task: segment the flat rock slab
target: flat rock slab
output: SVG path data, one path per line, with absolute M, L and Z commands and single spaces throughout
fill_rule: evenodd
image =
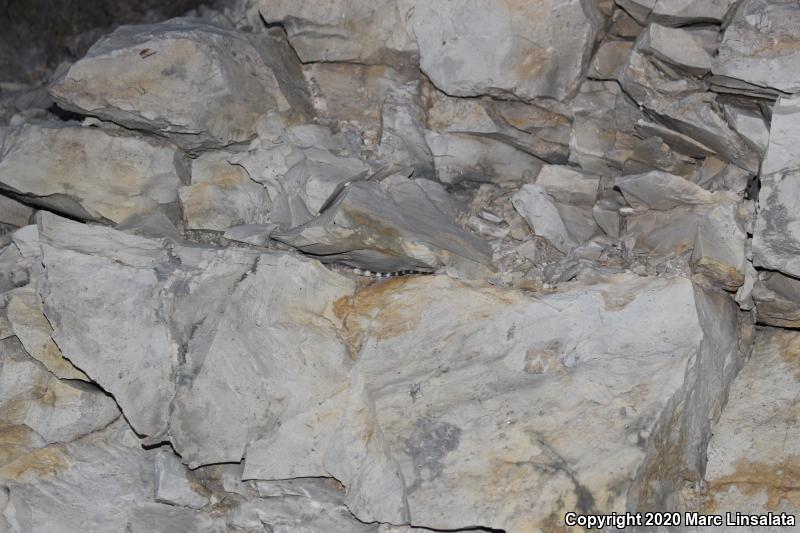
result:
M 299 64 L 292 64 L 289 53 L 269 41 L 257 47 L 244 34 L 214 26 L 199 19 L 179 18 L 153 25 L 123 26 L 98 42 L 55 83 L 51 90 L 53 97 L 64 108 L 114 122 L 131 128 L 148 130 L 169 137 L 182 148 L 193 149 L 224 146 L 254 138 L 256 120 L 268 111 L 302 111 L 308 104 L 301 88 L 290 81 L 293 76 L 301 77 Z
M 708 488 L 707 498 L 701 512 L 710 513 L 740 512 L 744 514 L 789 513 L 796 517 L 800 515 L 800 437 L 800 408 L 797 401 L 797 392 L 800 388 L 800 333 L 766 328 L 756 334 L 754 351 L 731 388 L 730 398 L 714 431 L 708 450 L 708 463 L 706 477 Z M 800 531 L 800 526 L 770 529 L 756 527 L 737 529 L 743 531 Z
M 279 425 L 282 418 L 294 416 L 346 388 L 347 346 L 340 339 L 331 305 L 339 298 L 352 294 L 354 284 L 314 262 L 284 253 L 262 254 L 246 249 L 222 249 L 148 239 L 97 226 L 81 225 L 44 213 L 40 217 L 45 278 L 42 291 L 46 313 L 54 329 L 53 338 L 65 355 L 116 399 L 134 429 L 156 443 L 169 438 L 187 463 L 195 465 L 240 461 L 249 442 Z
M 794 277 L 800 277 L 800 151 L 797 140 L 800 129 L 800 97 L 780 98 L 775 105 L 768 149 L 762 168 L 758 211 L 752 244 L 754 265 L 780 271 Z
M 708 415 L 720 405 L 741 358 L 736 345 L 734 306 L 724 297 L 697 293 L 687 279 L 642 279 L 624 277 L 536 299 L 519 292 L 472 287 L 444 277 L 400 279 L 359 291 L 344 319 L 358 361 L 353 369 L 347 407 L 325 461 L 325 468 L 348 487 L 347 505 L 361 519 L 448 529 L 477 525 L 520 532 L 549 530 L 568 509 L 589 513 L 636 508 L 637 502 L 658 505 L 656 493 L 693 470 L 698 477 L 709 429 Z
M 422 179 L 409 179 L 401 175 L 393 175 L 380 182 L 358 181 L 344 188 L 338 198 L 318 217 L 304 225 L 289 231 L 272 233 L 272 238 L 291 245 L 306 253 L 324 257 L 325 261 L 335 261 L 378 272 L 392 272 L 410 270 L 429 272 L 438 268 L 449 268 L 455 273 L 468 277 L 475 277 L 492 270 L 488 244 L 476 236 L 464 230 L 456 223 L 457 209 L 455 203 L 439 183 Z
M 740 82 L 732 86 L 741 90 L 748 89 L 768 95 L 775 92 L 794 93 L 800 91 L 800 78 L 796 75 L 800 65 L 800 11 L 795 3 L 783 0 L 745 0 L 737 10 L 720 43 L 719 52 L 712 70 L 713 74 Z
M 25 124 L 9 131 L 0 149 L 0 187 L 23 196 L 30 202 L 83 219 L 108 221 L 118 223 L 133 215 L 159 211 L 177 219 L 177 191 L 181 183 L 182 164 L 174 146 L 168 143 L 93 127 L 82 127 L 54 122 L 36 124 Z

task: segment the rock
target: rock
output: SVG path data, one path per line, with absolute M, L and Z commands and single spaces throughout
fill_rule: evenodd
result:
M 612 80 L 617 79 L 628 55 L 634 44 L 629 41 L 623 41 L 609 40 L 603 42 L 598 49 L 590 64 L 587 72 L 587 76 L 593 79 L 604 80 Z
M 266 38 L 261 43 L 243 34 L 209 24 L 199 19 L 180 18 L 152 25 L 122 26 L 96 44 L 50 90 L 57 103 L 66 109 L 117 123 L 130 128 L 147 130 L 167 137 L 183 148 L 191 150 L 223 146 L 252 139 L 255 135 L 255 126 L 259 117 L 271 111 L 304 115 L 308 108 L 308 96 L 300 85 L 292 82 L 292 78 L 301 75 L 299 64 L 293 63 L 291 54 L 275 40 Z
M 592 3 L 575 0 L 548 0 L 535 4 L 515 1 L 507 2 L 496 0 L 436 0 L 415 3 L 411 24 L 419 46 L 421 69 L 439 89 L 450 95 L 463 96 L 489 95 L 504 98 L 511 97 L 528 101 L 536 97 L 549 97 L 561 100 L 576 92 L 581 77 L 589 61 L 602 18 Z
M 264 186 L 252 180 L 244 168 L 230 162 L 237 154 L 222 151 L 204 152 L 192 162 L 192 172 L 191 185 L 179 189 L 179 193 L 186 229 L 224 231 L 231 227 L 246 224 L 261 224 L 269 221 L 272 204 L 267 191 Z
M 518 182 L 535 177 L 543 165 L 543 161 L 503 142 L 491 138 L 466 134 L 439 133 L 431 131 L 426 134 L 426 139 L 433 156 L 437 181 L 447 184 L 454 184 L 463 181 L 488 182 L 503 183 Z
M 746 264 L 745 247 L 747 236 L 735 204 L 725 204 L 713 208 L 699 225 L 695 239 L 692 260 L 693 271 L 705 282 L 728 291 L 735 291 L 745 283 Z
M 256 4 L 264 20 L 271 24 L 277 23 L 285 27 L 290 42 L 302 62 L 349 62 L 367 64 L 377 64 L 403 60 L 402 55 L 414 55 L 417 50 L 416 41 L 407 23 L 415 4 L 414 0 L 335 0 L 322 5 L 310 1 L 272 0 L 258 0 Z
M 799 133 L 796 117 L 800 117 L 800 98 L 782 98 L 776 103 L 773 113 L 769 144 L 761 172 L 761 189 L 759 194 L 758 211 L 752 245 L 753 253 L 753 262 L 755 266 L 779 271 L 794 277 L 800 276 L 800 211 L 800 150 L 796 141 Z
M 181 185 L 182 166 L 174 147 L 138 136 L 126 136 L 97 128 L 68 126 L 55 123 L 39 124 L 27 124 L 15 129 L 5 140 L 0 161 L 0 187 L 26 197 L 29 202 L 66 213 L 81 219 L 119 222 L 133 214 L 159 211 L 176 217 L 177 188 Z
M 752 298 L 756 307 L 756 318 L 758 323 L 785 328 L 800 328 L 800 280 L 783 275 L 777 272 L 759 272 L 752 288 Z
M 570 234 L 563 221 L 552 197 L 546 192 L 542 186 L 535 184 L 529 184 L 523 186 L 515 195 L 512 202 L 517 211 L 528 223 L 530 227 L 536 234 L 545 238 L 553 244 L 561 253 L 567 253 L 578 244 Z
M 642 52 L 654 55 L 660 59 L 683 69 L 693 75 L 701 76 L 710 71 L 713 63 L 712 55 L 716 49 L 717 32 L 712 29 L 687 30 L 662 26 L 658 24 L 650 24 L 640 38 L 639 47 Z
M 693 23 L 719 23 L 724 21 L 738 0 L 617 0 L 615 1 L 641 24 L 651 20 L 665 25 L 678 26 Z
M 648 173 L 618 177 L 615 181 L 615 186 L 620 189 L 628 204 L 635 209 L 651 209 L 665 211 L 679 206 L 690 205 L 712 205 L 727 200 L 732 203 L 737 199 L 732 196 L 724 193 L 712 193 L 681 177 L 658 171 Z
M 785 512 L 795 516 L 800 512 L 800 506 L 792 495 L 796 492 L 800 436 L 797 420 L 796 392 L 800 383 L 800 337 L 799 333 L 767 328 L 756 333 L 755 346 L 753 353 L 731 388 L 730 398 L 714 430 L 708 449 L 708 463 L 705 476 L 708 488 L 699 510 L 705 513 L 725 513 L 760 514 Z M 749 533 L 766 529 L 762 527 L 738 528 Z M 769 529 L 795 531 L 796 527 L 767 528 Z
M 729 104 L 723 106 L 724 116 L 733 129 L 737 131 L 744 139 L 748 143 L 762 154 L 766 153 L 769 140 L 769 127 L 765 121 L 763 115 L 757 106 L 750 106 L 746 107 Z
M 344 183 L 364 178 L 370 175 L 371 167 L 361 159 L 351 156 L 344 151 L 339 139 L 335 138 L 328 128 L 320 126 L 286 128 L 284 123 L 266 123 L 259 137 L 247 152 L 229 161 L 244 169 L 251 180 L 266 189 L 267 198 L 256 197 L 258 202 L 272 202 L 268 218 L 264 212 L 252 211 L 250 216 L 255 216 L 258 220 L 249 220 L 245 223 L 271 223 L 286 229 L 296 227 L 308 222 L 320 213 L 321 209 Z M 276 134 L 266 130 L 272 127 L 278 128 Z
M 103 428 L 119 417 L 119 410 L 113 400 L 95 386 L 77 381 L 61 381 L 39 363 L 30 357 L 14 336 L 0 341 L 1 356 L 0 361 L 0 382 L 3 392 L 0 402 L 0 415 L 3 421 L 2 428 L 23 427 L 30 429 L 41 440 L 40 445 L 71 441 Z M 0 465 L 5 464 L 8 458 L 4 457 L 5 445 L 0 445 Z
M 711 418 L 718 412 L 742 358 L 737 347 L 735 310 L 727 297 L 696 292 L 687 280 L 616 278 L 608 282 L 534 299 L 512 291 L 469 287 L 441 276 L 391 281 L 358 293 L 345 324 L 361 354 L 353 370 L 347 410 L 325 460 L 325 468 L 348 487 L 347 504 L 358 518 L 446 529 L 475 526 L 516 531 L 546 528 L 548 516 L 560 516 L 567 510 L 602 512 L 662 504 L 666 488 L 691 476 L 700 479 Z
M 52 329 L 45 315 L 42 303 L 34 287 L 29 285 L 12 291 L 7 294 L 8 301 L 6 311 L 6 315 L 14 333 L 21 342 L 29 354 L 43 365 L 58 378 L 89 381 L 86 375 L 71 364 L 63 355 L 51 338 Z
M 273 232 L 272 238 L 290 245 L 307 254 L 324 257 L 326 261 L 333 261 L 376 272 L 392 272 L 410 270 L 429 272 L 442 267 L 462 276 L 477 277 L 492 271 L 488 245 L 456 224 L 457 209 L 452 199 L 438 183 L 421 179 L 408 179 L 402 175 L 392 175 L 380 182 L 355 182 L 344 188 L 341 194 L 323 214 L 305 225 L 286 232 Z
M 570 235 L 578 242 L 586 241 L 598 231 L 592 212 L 597 199 L 600 182 L 599 176 L 581 172 L 571 167 L 556 165 L 545 165 L 536 179 L 536 185 L 540 186 L 552 199 Z
M 800 64 L 800 12 L 792 3 L 779 0 L 744 0 L 723 35 L 713 70 L 717 83 L 730 87 L 729 79 L 733 81 L 731 92 L 739 92 L 744 89 L 765 96 L 775 95 L 777 91 L 791 94 L 800 91 L 800 82 L 795 74 Z
M 0 195 L 0 224 L 11 226 L 17 228 L 27 225 L 33 216 L 34 210 L 28 206 L 5 196 Z
M 531 155 L 553 163 L 564 163 L 569 155 L 570 120 L 557 109 L 540 105 L 490 99 L 467 99 L 450 97 L 433 90 L 429 98 L 430 106 L 427 112 L 428 120 L 428 128 L 438 133 L 447 133 L 495 139 L 503 142 Z M 437 139 L 437 135 L 428 138 Z
M 4 513 L 11 527 L 10 532 L 43 531 L 58 533 L 69 533 L 80 530 L 95 531 L 106 531 L 110 533 L 197 531 L 220 533 L 228 530 L 223 520 L 188 509 L 154 502 L 153 455 L 159 452 L 143 450 L 137 438 L 121 418 L 108 427 L 73 441 L 35 449 L 0 468 L 0 482 L 8 489 L 8 504 Z
M 352 294 L 353 284 L 316 263 L 280 253 L 265 254 L 238 248 L 220 249 L 146 239 L 95 226 L 83 226 L 49 215 L 40 218 L 46 279 L 42 292 L 47 315 L 54 327 L 54 338 L 64 353 L 115 398 L 133 427 L 151 443 L 169 439 L 184 461 L 194 466 L 241 460 L 249 441 L 265 438 L 285 420 L 297 417 L 342 389 L 346 373 L 346 346 L 339 340 L 331 307 L 337 299 Z M 296 450 L 310 475 L 323 475 L 317 466 L 308 463 L 308 451 Z
M 198 509 L 203 507 L 209 503 L 209 491 L 196 479 L 195 475 L 186 469 L 175 454 L 168 450 L 161 449 L 156 455 L 154 461 L 155 501 L 162 503 Z

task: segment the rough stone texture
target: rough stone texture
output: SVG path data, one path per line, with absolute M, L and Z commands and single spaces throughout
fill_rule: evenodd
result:
M 540 184 L 529 184 L 523 186 L 515 195 L 512 201 L 515 208 L 526 221 L 530 227 L 536 234 L 545 238 L 563 253 L 567 253 L 578 244 L 575 239 L 569 232 L 555 204 L 554 200 Z
M 413 31 L 419 44 L 421 69 L 438 88 L 451 95 L 460 96 L 490 95 L 526 99 L 543 96 L 562 99 L 576 91 L 580 77 L 588 63 L 600 22 L 600 16 L 593 3 L 579 0 L 546 0 L 539 2 L 488 0 L 433 1 L 416 3 L 412 20 Z
M 705 282 L 729 291 L 735 291 L 745 283 L 745 264 L 747 260 L 745 252 L 747 236 L 735 204 L 723 204 L 712 209 L 698 227 L 693 249 L 692 262 L 693 271 L 701 276 Z
M 303 62 L 328 62 L 381 63 L 399 54 L 411 54 L 417 51 L 416 42 L 406 22 L 415 4 L 414 0 L 334 0 L 321 4 L 307 0 L 258 0 L 256 4 L 262 17 L 269 23 L 279 23 L 285 26 L 291 44 Z
M 800 114 L 800 97 L 780 99 L 774 108 L 768 150 L 761 170 L 761 189 L 759 195 L 759 205 L 753 242 L 753 259 L 754 265 L 780 271 L 792 276 L 800 277 L 800 147 L 795 140 L 800 132 L 798 121 Z
M 246 35 L 218 27 L 197 19 L 179 18 L 155 25 L 123 26 L 94 45 L 51 89 L 51 93 L 60 105 L 70 110 L 95 116 L 133 128 L 148 130 L 168 137 L 183 148 L 194 149 L 227 145 L 255 137 L 255 124 L 259 117 L 270 111 L 303 113 L 308 96 L 290 80 L 292 72 L 299 74 L 299 65 L 292 65 L 289 53 L 276 42 L 253 43 Z
M 662 60 L 677 66 L 691 74 L 701 76 L 711 70 L 712 64 L 712 55 L 716 48 L 717 33 L 714 29 L 687 30 L 662 26 L 658 24 L 649 24 L 640 38 L 640 48 L 643 52 L 655 55 Z
M 380 182 L 356 182 L 344 188 L 341 194 L 322 215 L 305 225 L 286 232 L 273 232 L 273 238 L 291 245 L 305 253 L 323 257 L 328 261 L 334 261 L 378 272 L 391 272 L 407 270 L 419 270 L 426 273 L 442 267 L 457 275 L 475 277 L 491 272 L 491 261 L 488 245 L 477 237 L 464 230 L 455 223 L 457 212 L 456 205 L 439 184 L 428 180 L 408 179 L 402 175 L 393 175 Z
M 689 23 L 718 23 L 722 22 L 735 4 L 737 0 L 616 0 L 616 3 L 624 9 L 640 23 L 644 24 L 648 19 L 662 24 L 679 26 Z
M 261 224 L 269 221 L 272 204 L 267 191 L 262 184 L 254 182 L 242 167 L 231 162 L 238 154 L 223 151 L 205 152 L 192 162 L 192 172 L 191 185 L 180 188 L 179 193 L 186 229 L 193 229 L 224 231 L 233 226 L 248 224 Z
M 287 129 L 284 121 L 266 120 L 260 127 L 259 138 L 253 142 L 247 152 L 231 159 L 232 163 L 244 169 L 251 180 L 266 189 L 267 198 L 257 197 L 258 202 L 268 201 L 272 204 L 269 214 L 256 210 L 251 213 L 259 220 L 249 220 L 245 223 L 269 222 L 286 229 L 296 227 L 312 220 L 343 185 L 348 182 L 368 177 L 372 172 L 368 163 L 349 154 L 339 138 L 335 137 L 327 127 L 310 124 Z
M 324 465 L 348 487 L 347 505 L 360 519 L 412 523 L 441 529 L 477 524 L 514 531 L 546 529 L 552 519 L 570 508 L 592 513 L 623 509 L 635 501 L 656 503 L 661 490 L 682 478 L 676 472 L 698 474 L 710 429 L 707 418 L 717 412 L 740 359 L 732 333 L 736 315 L 725 297 L 696 294 L 687 280 L 639 280 L 625 278 L 535 300 L 518 293 L 465 287 L 445 278 L 435 277 L 379 285 L 358 294 L 345 322 L 360 356 L 352 373 L 347 411 Z M 707 381 L 708 372 L 721 372 L 722 380 Z M 672 433 L 683 435 L 677 447 L 670 443 Z M 486 447 L 487 440 L 497 440 L 497 446 Z M 619 389 L 619 382 L 638 384 Z
M 130 136 L 97 128 L 70 126 L 52 122 L 41 124 L 26 124 L 15 129 L 5 138 L 0 161 L 0 187 L 24 196 L 27 201 L 84 219 L 119 222 L 132 215 L 156 211 L 160 211 L 175 217 L 175 205 L 177 201 L 177 189 L 181 184 L 182 164 L 174 147 L 139 136 Z
M 786 328 L 800 328 L 800 280 L 783 275 L 777 272 L 760 272 L 752 289 L 752 298 L 756 306 L 756 318 L 759 323 Z
M 757 333 L 754 351 L 731 389 L 729 401 L 719 421 L 714 428 L 714 434 L 709 444 L 706 477 L 708 489 L 701 511 L 709 513 L 739 512 L 749 514 L 779 513 L 784 512 L 797 516 L 800 511 L 800 503 L 797 498 L 800 467 L 800 427 L 798 423 L 797 389 L 800 384 L 800 334 L 768 328 Z M 736 528 L 742 531 L 798 531 L 798 527 L 768 528 Z
M 724 33 L 712 73 L 722 78 L 716 81 L 723 86 L 731 85 L 727 79 L 733 80 L 732 92 L 745 88 L 755 92 L 770 95 L 776 91 L 791 93 L 800 92 L 800 82 L 796 75 L 800 62 L 800 12 L 794 3 L 783 0 L 745 0 Z

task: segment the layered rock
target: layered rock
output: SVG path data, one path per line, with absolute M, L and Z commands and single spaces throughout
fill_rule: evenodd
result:
M 133 136 L 118 131 L 49 122 L 41 124 L 25 124 L 9 132 L 4 141 L 0 159 L 0 187 L 24 198 L 29 202 L 82 219 L 114 222 L 119 223 L 129 216 L 153 212 L 162 212 L 173 218 L 177 217 L 177 190 L 185 177 L 184 164 L 173 146 L 141 136 Z
M 299 74 L 299 65 L 293 64 L 290 53 L 276 41 L 253 42 L 247 35 L 216 26 L 198 19 L 180 18 L 155 25 L 123 26 L 94 45 L 83 59 L 75 63 L 51 89 L 51 93 L 62 108 L 94 116 L 134 129 L 148 130 L 167 137 L 180 146 L 190 149 L 224 146 L 254 138 L 256 121 L 267 112 L 299 112 L 302 116 L 308 103 L 303 87 L 290 80 Z

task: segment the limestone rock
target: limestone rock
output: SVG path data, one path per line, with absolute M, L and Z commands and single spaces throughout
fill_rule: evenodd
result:
M 45 316 L 42 303 L 34 287 L 29 286 L 10 291 L 7 295 L 8 301 L 6 315 L 14 333 L 24 346 L 28 353 L 42 364 L 57 377 L 63 379 L 75 379 L 89 381 L 85 374 L 73 366 L 63 355 L 51 338 L 52 329 Z
M 705 29 L 695 30 L 687 30 L 662 26 L 658 24 L 650 24 L 642 35 L 640 45 L 642 51 L 652 54 L 667 62 L 677 66 L 692 74 L 701 76 L 711 70 L 712 64 L 712 55 L 715 50 L 715 43 L 717 36 L 717 31 Z
M 587 76 L 594 79 L 603 80 L 608 80 L 617 79 L 629 53 L 634 44 L 629 41 L 625 41 L 609 40 L 602 43 L 595 54 L 589 67 L 587 72 Z
M 425 136 L 433 156 L 437 180 L 448 185 L 465 181 L 506 183 L 517 182 L 535 177 L 543 166 L 543 161 L 506 143 L 492 138 L 467 134 L 429 132 Z
M 442 267 L 467 277 L 480 276 L 492 270 L 488 245 L 456 224 L 456 206 L 441 185 L 428 180 L 407 178 L 398 174 L 389 177 L 380 182 L 355 182 L 344 188 L 340 196 L 318 217 L 305 225 L 286 232 L 273 232 L 272 238 L 288 244 L 307 254 L 322 256 L 328 261 L 334 261 L 377 272 L 391 272 L 407 270 L 431 271 Z
M 800 64 L 800 12 L 793 3 L 780 0 L 745 0 L 726 29 L 719 47 L 719 53 L 713 67 L 713 73 L 720 78 L 716 81 L 724 86 L 729 85 L 728 79 L 734 82 L 730 90 L 735 93 L 745 89 L 768 96 L 777 92 L 792 93 L 800 92 L 800 81 L 795 74 Z
M 434 0 L 416 3 L 411 23 L 419 48 L 421 69 L 440 90 L 455 96 L 492 95 L 530 100 L 536 97 L 563 99 L 575 92 L 589 60 L 602 19 L 594 4 L 577 0 L 547 0 L 533 4 L 524 1 L 476 0 Z
M 0 187 L 26 197 L 30 202 L 57 210 L 82 219 L 120 222 L 131 215 L 156 211 L 176 217 L 177 188 L 181 185 L 182 164 L 174 148 L 166 143 L 155 142 L 140 136 L 129 136 L 97 128 L 70 126 L 52 122 L 40 124 L 25 124 L 12 131 L 5 140 L 0 161 Z
M 662 24 L 678 26 L 690 23 L 719 23 L 723 21 L 736 3 L 736 0 L 616 0 L 616 2 L 640 23 L 644 24 L 647 20 L 652 20 Z
M 289 52 L 268 39 L 261 43 L 251 41 L 247 35 L 209 24 L 199 19 L 181 18 L 153 25 L 122 26 L 93 46 L 84 58 L 74 64 L 50 91 L 60 106 L 70 110 L 99 117 L 131 128 L 148 130 L 168 137 L 183 148 L 192 149 L 224 146 L 254 138 L 257 118 L 270 111 L 304 113 L 308 105 L 308 95 L 290 80 L 300 74 L 299 65 L 292 64 Z
M 427 122 L 428 128 L 438 133 L 447 133 L 489 138 L 504 142 L 528 154 L 553 163 L 561 163 L 567 160 L 571 124 L 569 118 L 550 106 L 523 103 L 490 99 L 464 99 L 447 96 L 435 90 L 429 98 L 430 106 L 427 112 Z M 438 139 L 436 135 L 429 139 Z
M 120 419 L 104 429 L 68 443 L 51 445 L 33 450 L 0 468 L 0 483 L 8 489 L 8 503 L 4 513 L 13 533 L 44 531 L 59 533 L 70 533 L 81 530 L 92 531 L 106 531 L 110 533 L 198 531 L 221 533 L 228 530 L 223 520 L 193 510 L 155 502 L 154 496 L 153 455 L 158 452 L 143 450 L 137 438 L 124 421 Z
M 358 294 L 345 321 L 361 356 L 353 369 L 347 410 L 324 465 L 348 487 L 347 504 L 358 518 L 449 529 L 478 525 L 510 531 L 544 528 L 548 517 L 573 509 L 600 512 L 657 504 L 667 488 L 688 474 L 700 478 L 711 417 L 718 412 L 742 358 L 735 341 L 735 311 L 727 297 L 696 292 L 687 280 L 617 278 L 605 283 L 535 299 L 514 292 L 468 287 L 443 277 L 427 277 L 379 284 Z
M 797 478 L 800 436 L 800 428 L 797 424 L 797 409 L 796 392 L 800 383 L 800 337 L 798 333 L 768 328 L 756 334 L 754 351 L 732 387 L 729 400 L 716 427 L 709 445 L 706 475 L 708 490 L 700 511 L 707 513 L 739 512 L 744 514 L 787 513 L 797 516 L 800 506 L 792 495 L 799 489 Z M 753 533 L 765 528 L 736 528 Z M 772 529 L 794 531 L 797 529 L 784 527 Z
M 261 15 L 268 23 L 280 23 L 285 27 L 291 44 L 303 62 L 347 62 L 373 64 L 386 62 L 403 54 L 410 55 L 417 51 L 416 42 L 406 22 L 415 5 L 414 0 L 335 0 L 322 4 L 307 0 L 258 0 L 257 5 Z
M 615 180 L 615 186 L 619 188 L 630 206 L 636 209 L 651 209 L 665 211 L 679 206 L 690 205 L 710 205 L 726 200 L 732 201 L 735 199 L 723 193 L 712 193 L 681 177 L 657 171 L 642 174 L 622 176 Z
M 113 400 L 95 386 L 77 381 L 61 381 L 28 355 L 15 336 L 0 341 L 1 356 L 0 361 L 0 383 L 3 393 L 0 399 L 0 417 L 3 421 L 1 432 L 12 427 L 29 428 L 40 440 L 40 445 L 70 441 L 103 428 L 119 417 L 120 412 Z M 0 451 L 0 465 L 5 464 L 8 458 Z M 6 446 L 0 444 L 0 450 L 6 451 Z
M 229 161 L 244 169 L 251 180 L 266 190 L 266 199 L 260 193 L 255 198 L 256 203 L 271 202 L 269 215 L 256 209 L 250 211 L 250 216 L 256 219 L 245 220 L 247 224 L 268 222 L 287 229 L 299 226 L 312 220 L 344 183 L 368 177 L 371 173 L 371 168 L 366 162 L 347 153 L 341 143 L 327 127 L 313 125 L 286 127 L 285 123 L 268 121 L 264 123 L 258 139 L 252 143 L 248 151 Z M 235 208 L 240 209 L 244 206 L 239 203 Z M 247 185 L 248 190 L 252 189 L 252 185 Z
M 800 115 L 800 98 L 794 97 L 779 100 L 774 109 L 768 150 L 762 168 L 758 211 L 753 239 L 753 265 L 780 271 L 794 277 L 800 276 L 800 196 L 800 150 L 796 141 L 799 132 L 797 120 Z
M 695 239 L 692 260 L 693 271 L 709 283 L 729 291 L 735 291 L 745 283 L 745 265 L 746 261 L 745 250 L 747 237 L 741 220 L 734 204 L 723 204 L 712 209 L 698 227 L 697 235 Z
M 788 328 L 800 328 L 800 280 L 783 275 L 777 272 L 759 272 L 752 288 L 752 298 L 756 307 L 756 318 L 759 323 L 774 326 Z
M 579 242 L 586 241 L 596 233 L 599 229 L 594 219 L 592 211 L 597 199 L 600 186 L 600 176 L 588 174 L 567 166 L 555 165 L 545 165 L 537 177 L 535 183 L 554 200 L 555 205 L 569 233 Z
M 33 215 L 34 210 L 26 205 L 5 196 L 0 195 L 0 247 L 7 245 L 10 241 L 10 234 L 17 228 L 27 225 L 30 221 Z M 0 140 L 0 147 L 2 144 L 2 140 Z
M 192 162 L 192 170 L 191 185 L 179 189 L 179 193 L 186 229 L 193 229 L 224 231 L 231 227 L 246 224 L 261 224 L 269 221 L 272 204 L 267 191 L 262 184 L 254 182 L 242 167 L 230 162 L 238 154 L 222 151 L 204 152 Z
M 174 453 L 167 449 L 161 449 L 155 457 L 154 462 L 155 500 L 162 503 L 187 507 L 194 509 L 200 509 L 209 503 L 209 492 L 196 478 L 194 474 L 187 470 Z
M 540 184 L 526 184 L 515 195 L 512 202 L 516 210 L 528 223 L 530 227 L 536 234 L 545 238 L 553 244 L 561 253 L 567 253 L 577 245 L 575 238 L 569 233 L 552 197 L 544 189 Z

